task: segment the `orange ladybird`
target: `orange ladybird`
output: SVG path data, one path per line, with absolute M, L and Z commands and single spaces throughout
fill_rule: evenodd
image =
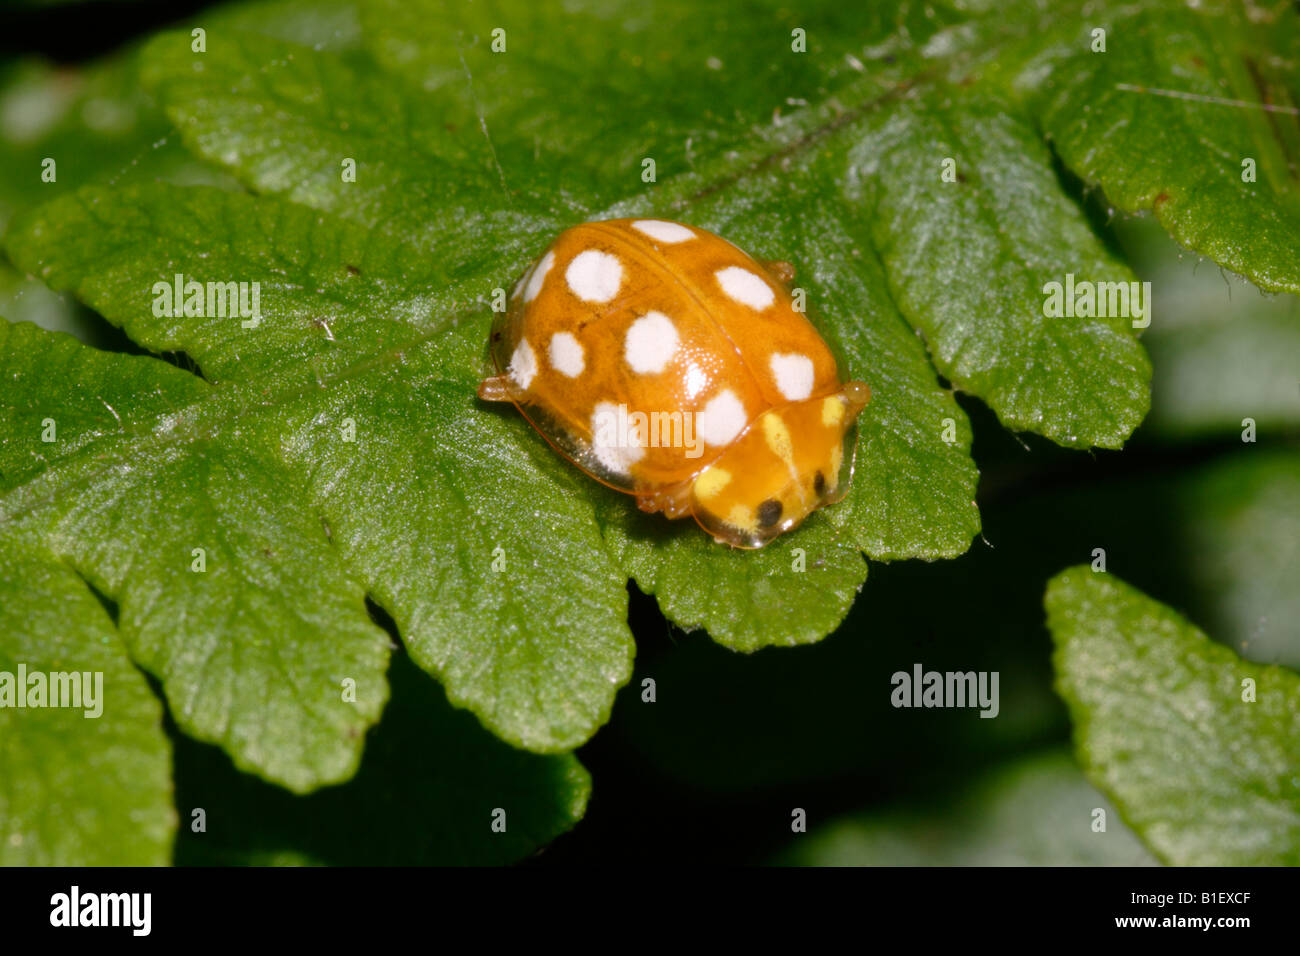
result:
M 724 239 L 698 228 L 659 219 L 624 219 L 584 224 L 564 231 L 514 286 L 508 308 L 494 323 L 488 348 L 498 373 L 479 384 L 478 396 L 489 401 L 512 401 L 551 443 L 593 478 L 636 496 L 640 509 L 676 518 L 690 514 L 719 541 L 755 549 L 796 526 L 815 509 L 844 497 L 852 471 L 854 422 L 871 395 L 863 381 L 841 382 L 835 359 L 815 327 L 797 310 L 784 284 L 794 273 L 787 263 L 759 263 Z

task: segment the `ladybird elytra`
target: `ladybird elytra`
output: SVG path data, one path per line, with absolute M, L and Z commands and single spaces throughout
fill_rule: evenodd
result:
M 787 286 L 794 269 L 786 263 L 760 263 L 723 238 L 694 226 L 658 219 L 622 219 L 582 224 L 562 232 L 514 284 L 506 310 L 495 320 L 487 347 L 496 371 L 479 384 L 480 399 L 512 402 L 551 444 L 593 478 L 635 496 L 640 509 L 676 518 L 689 515 L 718 540 L 739 548 L 757 548 L 799 525 L 814 509 L 842 499 L 851 480 L 856 419 L 871 397 L 863 381 L 842 381 L 836 360 L 815 326 L 795 306 Z

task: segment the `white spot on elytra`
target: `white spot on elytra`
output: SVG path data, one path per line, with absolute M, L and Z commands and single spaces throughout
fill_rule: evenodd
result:
M 696 234 L 690 229 L 677 223 L 660 220 L 639 220 L 632 223 L 632 228 L 653 239 L 668 244 L 675 244 L 695 238 Z
M 707 443 L 717 446 L 728 444 L 746 427 L 747 419 L 743 405 L 731 389 L 725 389 L 712 398 L 698 414 L 696 422 L 697 432 Z
M 632 465 L 641 460 L 644 455 L 644 436 L 640 435 L 640 430 L 631 424 L 626 408 L 610 402 L 598 402 L 594 407 L 591 420 L 592 436 L 592 449 L 597 459 L 604 467 L 617 474 L 626 474 Z
M 775 295 L 770 286 L 761 278 L 751 271 L 735 266 L 729 266 L 716 272 L 715 276 L 723 291 L 734 300 L 757 310 L 762 310 L 772 305 L 775 299 Z
M 693 399 L 705 388 L 709 381 L 707 373 L 697 365 L 693 363 L 688 368 L 685 381 L 685 387 L 688 398 Z
M 623 269 L 616 256 L 596 250 L 585 250 L 577 255 L 570 263 L 565 274 L 570 289 L 581 299 L 592 302 L 607 302 L 616 295 L 621 284 Z
M 773 353 L 770 358 L 770 365 L 778 389 L 787 400 L 796 401 L 806 399 L 810 396 L 814 382 L 814 367 L 811 359 L 805 355 L 794 353 Z
M 553 252 L 547 252 L 537 265 L 529 279 L 525 292 L 524 301 L 529 302 L 533 301 L 541 291 L 545 279 L 554 263 L 555 257 Z
M 662 372 L 677 350 L 679 343 L 679 336 L 671 318 L 660 312 L 652 311 L 637 319 L 629 326 L 625 339 L 624 353 L 627 364 L 637 373 L 655 373 Z
M 510 377 L 523 389 L 528 389 L 537 371 L 537 366 L 535 353 L 526 339 L 521 339 L 513 354 L 507 371 Z
M 552 366 L 567 377 L 574 378 L 581 374 L 585 367 L 584 350 L 578 340 L 570 332 L 558 332 L 552 336 L 549 345 L 549 359 Z

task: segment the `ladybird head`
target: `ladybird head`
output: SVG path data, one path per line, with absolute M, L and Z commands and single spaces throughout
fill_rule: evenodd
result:
M 796 527 L 818 507 L 838 501 L 847 491 L 852 465 L 851 427 L 871 396 L 864 382 L 849 382 L 833 395 L 795 402 L 768 410 L 751 423 L 745 432 L 694 478 L 691 507 L 698 522 L 716 537 L 737 547 L 755 548 Z

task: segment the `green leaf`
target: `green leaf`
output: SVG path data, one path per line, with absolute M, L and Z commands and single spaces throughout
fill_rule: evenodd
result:
M 654 516 L 643 515 L 628 521 L 618 519 L 623 501 L 610 492 L 603 511 L 608 520 L 604 531 L 616 557 L 644 590 L 655 595 L 664 614 L 685 630 L 706 629 L 713 640 L 739 651 L 752 651 L 765 647 L 817 642 L 837 628 L 866 578 L 866 566 L 857 545 L 837 537 L 829 522 L 816 518 L 810 528 L 791 543 L 777 541 L 756 554 L 722 550 L 693 526 L 677 529 L 667 536 L 657 527 Z
M 136 47 L 84 67 L 56 66 L 36 59 L 22 60 L 0 71 L 0 226 L 19 209 L 72 191 L 87 184 L 157 179 L 185 185 L 210 184 L 236 189 L 235 180 L 187 152 L 160 107 L 137 83 Z M 326 0 L 306 6 L 297 0 L 263 0 L 222 6 L 199 17 L 205 30 L 215 27 L 251 30 L 323 49 L 346 49 L 359 43 L 356 7 L 346 0 Z M 120 346 L 89 311 L 78 306 L 70 296 L 54 294 L 39 281 L 23 275 L 6 262 L 0 263 L 0 314 L 12 321 L 31 321 L 51 330 L 68 332 L 97 347 Z M 45 159 L 55 159 L 55 182 L 42 180 Z
M 1239 4 L 1117 3 L 1104 5 L 1084 23 L 1059 21 L 1050 28 L 1017 81 L 1063 162 L 1090 184 L 1098 184 L 1114 207 L 1127 211 L 1150 210 L 1175 240 L 1244 276 L 1266 290 L 1300 292 L 1300 197 L 1293 172 L 1300 157 L 1300 133 L 1294 125 L 1300 90 L 1292 64 L 1300 48 L 1300 25 L 1295 5 L 1283 4 L 1247 8 Z M 1092 53 L 1091 29 L 1106 26 L 1106 52 Z M 1245 181 L 1247 160 L 1252 160 L 1254 181 Z
M 1152 849 L 1168 862 L 1181 865 L 1297 864 L 1300 852 L 1300 676 L 1281 667 L 1250 664 L 1208 638 L 1173 611 L 1107 575 L 1076 566 L 1053 579 L 1046 594 L 1047 619 L 1057 646 L 1055 662 L 1060 690 L 1071 711 L 1079 757 L 1090 779 L 1114 800 L 1126 820 Z
M 1218 435 L 1240 438 L 1247 418 L 1255 422 L 1258 440 L 1300 432 L 1300 384 L 1296 377 L 1294 356 L 1300 355 L 1300 298 L 1289 294 L 1267 295 L 1244 280 L 1185 255 L 1149 218 L 1131 217 L 1119 222 L 1116 234 L 1140 273 L 1160 291 L 1158 314 L 1143 339 L 1153 362 L 1152 409 L 1143 432 L 1162 441 L 1188 442 Z
M 303 500 L 282 495 L 292 471 L 249 418 L 222 435 L 212 429 L 212 386 L 154 358 L 103 354 L 33 325 L 0 325 L 0 423 L 8 438 L 0 455 L 0 479 L 14 491 L 0 500 L 0 520 L 10 533 L 32 534 L 119 606 L 118 628 L 134 660 L 161 681 L 177 723 L 189 733 L 226 746 L 238 764 L 300 791 L 348 777 L 356 769 L 364 728 L 377 720 L 386 699 L 387 636 L 368 619 L 362 588 L 343 568 L 322 527 L 320 515 Z M 342 701 L 343 680 L 356 683 L 356 704 Z M 12 601 L 28 604 L 20 584 Z
M 233 431 L 250 450 L 242 464 L 252 469 L 253 444 L 268 458 L 265 478 L 241 469 L 242 498 L 222 503 L 237 528 L 256 492 L 296 487 L 285 510 L 302 512 L 290 551 L 254 557 L 258 564 L 302 561 L 301 549 L 320 549 L 350 582 L 334 586 L 322 575 L 294 573 L 303 607 L 317 606 L 356 590 L 358 577 L 395 619 L 415 658 L 443 679 L 455 704 L 472 706 L 490 727 L 517 744 L 540 750 L 570 749 L 599 727 L 631 666 L 622 578 L 613 574 L 576 476 L 544 449 L 521 449 L 519 419 L 479 410 L 473 398 L 485 328 L 480 324 L 435 342 L 403 323 L 423 320 L 430 294 L 419 264 L 379 237 L 349 234 L 303 207 L 224 192 L 159 187 L 86 193 L 45 208 L 59 216 L 62 258 L 41 270 L 57 285 L 85 275 L 77 292 L 142 342 L 160 350 L 184 346 L 213 381 L 278 369 L 273 380 L 254 379 L 208 391 L 192 411 L 196 430 L 173 435 L 168 424 L 136 439 L 164 455 L 175 442 L 221 436 L 212 450 L 200 439 L 195 457 L 230 453 Z M 152 315 L 152 296 L 140 294 L 173 274 L 267 276 L 263 310 L 278 317 L 231 337 L 219 319 L 185 325 Z M 559 544 L 536 537 L 534 528 L 570 527 Z M 19 398 L 37 419 L 50 409 L 26 391 Z M 508 549 L 505 574 L 493 572 L 496 548 Z M 223 631 L 220 619 L 193 624 L 213 637 Z M 14 454 L 40 439 L 30 426 Z M 344 440 L 348 419 L 357 430 L 357 441 Z M 351 616 L 369 627 L 359 600 Z M 252 226 L 230 236 L 230 222 Z M 42 480 L 58 483 L 58 471 L 49 470 Z M 180 554 L 198 546 L 195 532 Z M 90 226 L 113 221 L 114 232 Z M 560 477 L 543 480 L 539 466 Z M 263 521 L 279 510 L 267 503 Z M 300 364 L 314 351 L 319 361 Z
M 874 214 L 874 239 L 890 279 L 890 290 L 901 311 L 928 340 L 935 367 L 957 387 L 982 397 L 1009 428 L 1035 431 L 1069 447 L 1120 447 L 1146 414 L 1151 368 L 1127 317 L 1058 319 L 1045 316 L 1046 283 L 1064 283 L 1069 273 L 1096 283 L 1133 281 L 1133 274 L 1105 251 L 1073 202 L 1061 192 L 1047 148 L 1010 102 L 939 89 L 884 111 L 851 149 L 864 201 Z M 944 183 L 936 173 L 936 157 L 955 160 L 957 183 Z
M 74 571 L 25 537 L 21 539 L 7 531 L 0 539 L 0 701 L 0 866 L 157 866 L 168 862 L 177 819 L 171 803 L 171 752 L 161 726 L 161 707 L 141 675 L 130 663 L 106 611 Z M 55 687 L 72 695 L 53 707 Z M 28 695 L 44 685 L 43 707 Z M 19 686 L 21 675 L 30 683 Z
M 469 714 L 451 708 L 440 689 L 399 653 L 389 673 L 394 695 L 381 725 L 374 731 L 357 775 L 346 784 L 298 798 L 233 770 L 219 751 L 181 738 L 177 742 L 177 803 L 187 813 L 203 808 L 206 830 L 181 829 L 176 850 L 177 864 L 226 865 L 489 865 L 519 861 L 575 825 L 584 813 L 591 788 L 590 776 L 573 755 L 541 756 L 514 750 L 484 731 Z M 504 833 L 493 830 L 494 811 L 504 810 Z
M 5 224 L 17 209 L 73 191 L 88 184 L 162 180 L 176 183 L 236 186 L 232 178 L 183 149 L 176 131 L 155 100 L 138 82 L 138 42 L 103 60 L 76 67 L 29 58 L 0 67 L 0 224 Z M 319 0 L 308 5 L 298 0 L 248 0 L 202 11 L 193 24 L 207 30 L 246 30 L 323 50 L 345 52 L 360 45 L 357 7 L 349 0 Z M 42 180 L 44 159 L 55 159 L 57 177 L 52 183 Z
M 232 178 L 186 152 L 162 110 L 137 82 L 133 50 L 81 69 L 53 65 L 35 59 L 19 61 L 0 70 L 0 226 L 8 223 L 17 210 L 70 193 L 89 183 L 114 183 L 124 178 L 159 178 L 186 183 L 234 184 Z M 0 261 L 0 314 L 12 321 L 31 321 L 54 331 L 66 331 L 99 348 L 117 345 L 98 320 L 69 295 L 54 293 L 40 281 Z M 54 181 L 43 179 L 50 159 Z
M 378 71 L 373 64 L 353 65 L 348 58 L 235 29 L 212 36 L 207 54 L 196 60 L 185 34 L 164 33 L 144 48 L 141 80 L 156 91 L 185 141 L 197 154 L 219 163 L 257 191 L 280 194 L 296 202 L 333 211 L 367 225 L 383 225 L 438 265 L 442 281 L 480 275 L 510 253 L 521 268 L 545 235 L 555 231 L 558 220 L 542 218 L 511 206 L 491 165 L 491 151 L 472 128 L 452 136 L 465 120 L 459 109 L 405 89 Z M 344 159 L 356 162 L 356 182 L 346 181 L 342 175 Z
M 165 144 L 171 125 L 138 83 L 131 58 L 121 57 L 82 71 L 63 70 L 41 62 L 25 61 L 4 69 L 0 96 L 4 150 L 0 150 L 0 224 L 6 223 L 17 209 L 72 192 L 89 182 L 108 180 L 129 171 L 148 176 L 183 164 L 193 171 L 205 168 L 182 150 L 178 137 L 169 147 Z M 44 181 L 44 160 L 54 159 L 54 182 Z M 209 166 L 206 176 L 220 175 Z
M 315 49 L 348 54 L 361 46 L 361 35 L 357 5 L 351 0 L 244 0 L 201 10 L 191 19 L 191 25 L 224 32 L 233 29 L 251 31 Z
M 1120 819 L 1113 806 L 1088 783 L 1067 755 L 1051 753 L 1021 760 L 987 774 L 960 792 L 916 805 L 916 801 L 826 822 L 810 821 L 809 836 L 796 838 L 776 861 L 785 864 L 823 866 L 1129 866 L 1159 864 Z M 1094 830 L 1097 810 L 1104 811 L 1105 831 Z

